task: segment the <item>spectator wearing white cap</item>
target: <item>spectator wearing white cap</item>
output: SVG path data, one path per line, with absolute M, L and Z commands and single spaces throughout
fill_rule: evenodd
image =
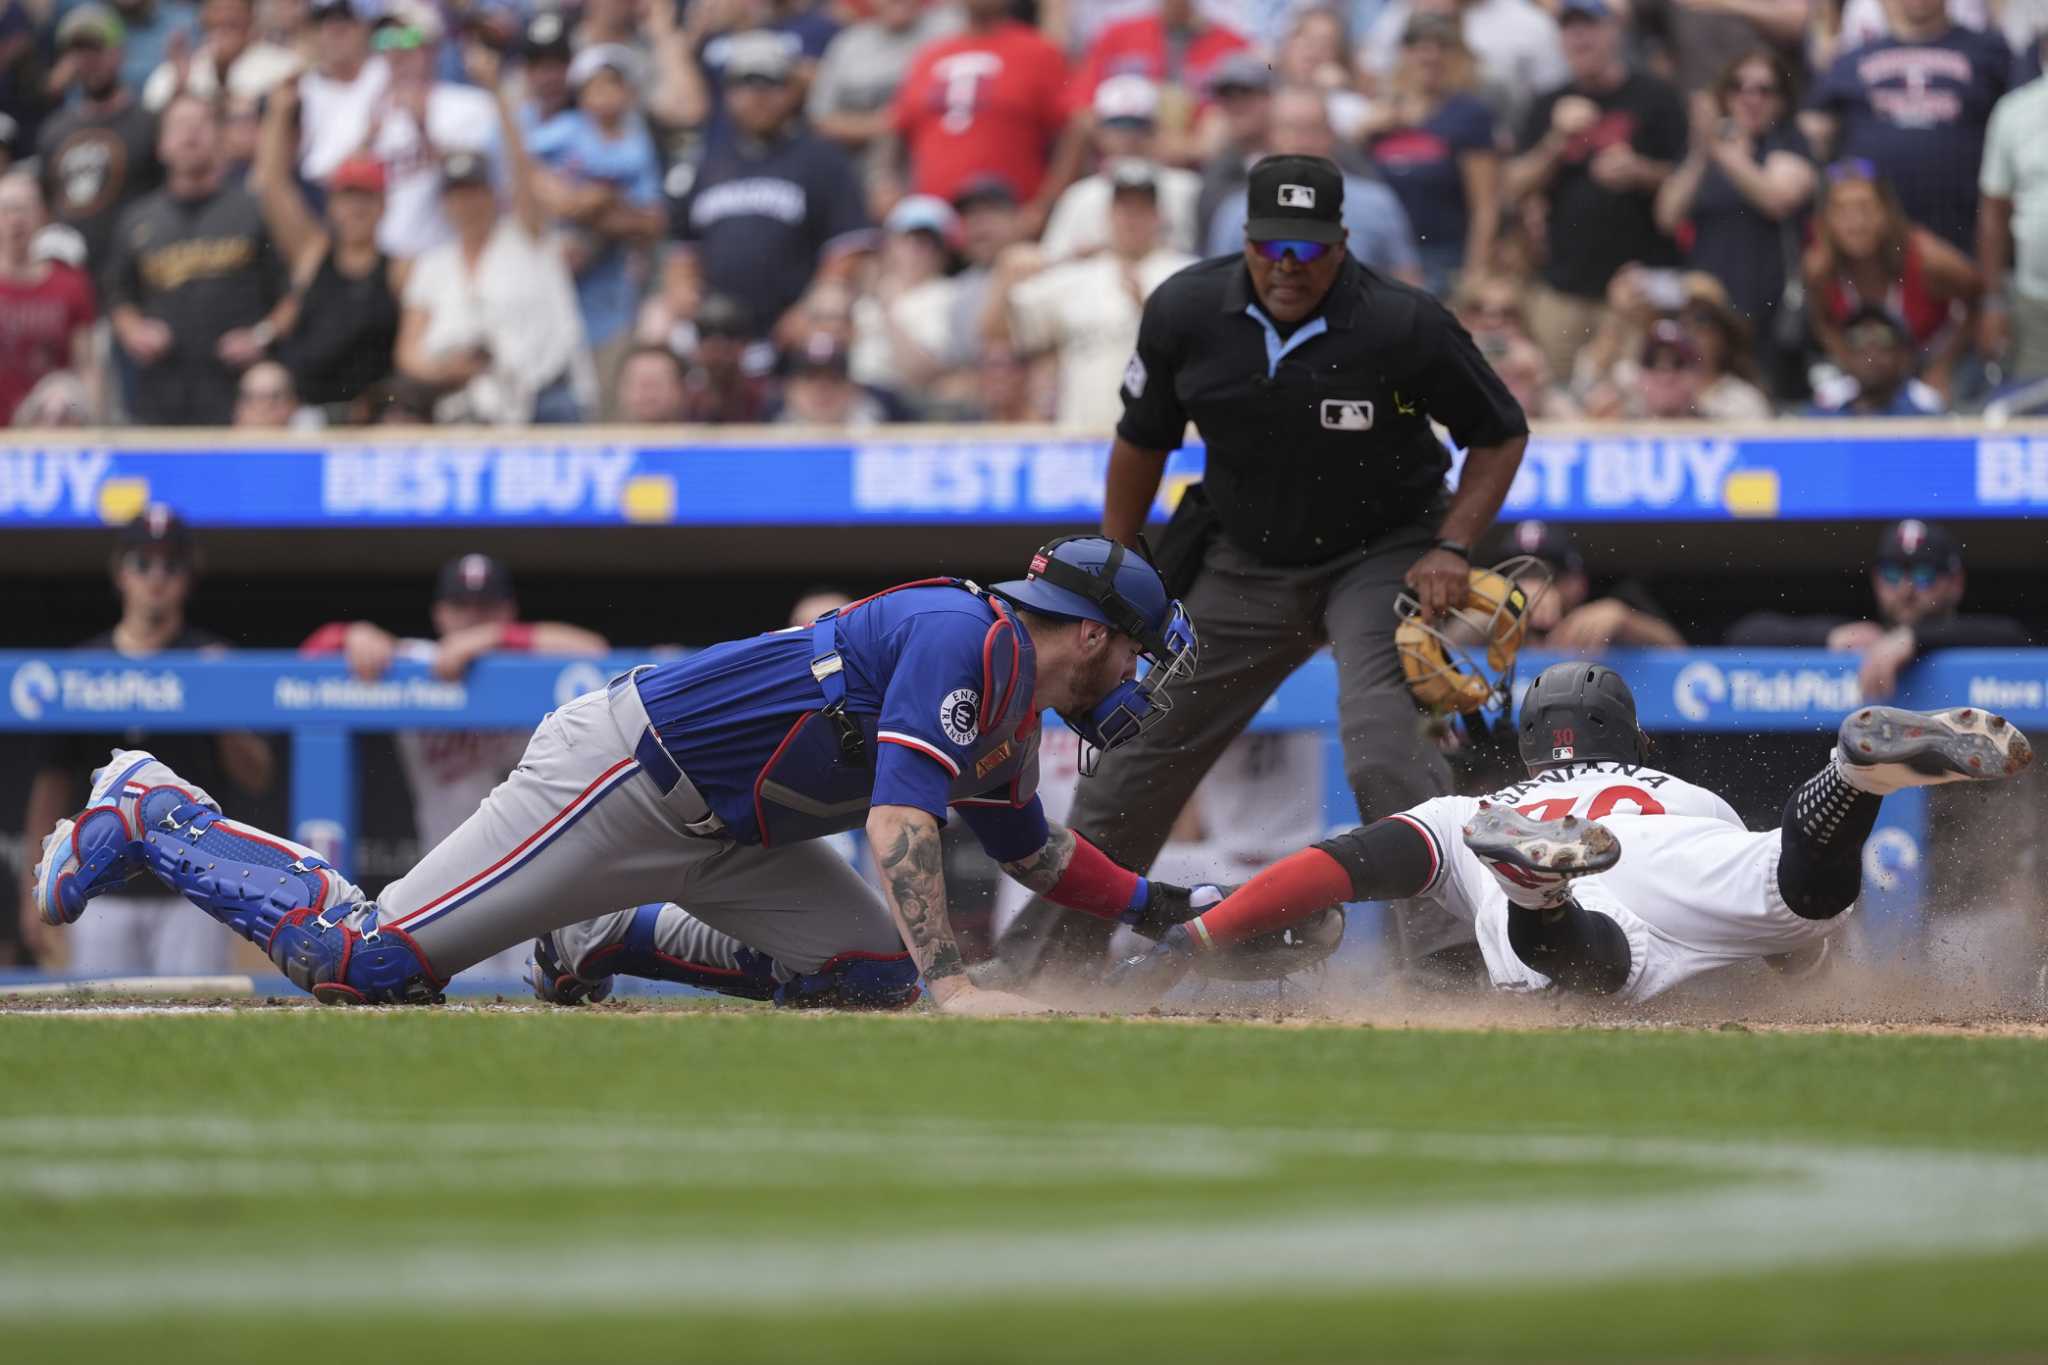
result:
M 142 90 L 142 105 L 153 113 L 161 111 L 173 95 L 181 91 L 251 109 L 279 83 L 296 75 L 303 62 L 292 50 L 254 39 L 254 0 L 205 0 L 197 15 L 202 37 L 196 48 L 187 52 L 182 37 L 173 38 L 167 58 L 151 74 Z
M 1106 434 L 1114 429 L 1123 410 L 1118 381 L 1135 346 L 1144 301 L 1160 283 L 1196 259 L 1163 244 L 1159 168 L 1149 161 L 1121 160 L 1107 168 L 1111 194 L 1107 249 L 1094 255 L 1036 271 L 1039 254 L 1027 245 L 1007 253 L 998 268 L 983 322 L 989 348 L 1012 347 L 1027 354 L 1049 354 L 1056 358 L 1057 382 L 1054 417 L 1060 424 Z
M 300 178 L 311 184 L 321 183 L 346 159 L 364 150 L 373 128 L 375 115 L 389 88 L 389 62 L 372 52 L 369 26 L 357 0 L 313 0 L 309 12 L 312 65 L 297 81 L 301 109 L 298 158 Z
M 1107 78 L 1096 89 L 1093 102 L 1093 142 L 1102 168 L 1070 185 L 1056 201 L 1040 243 L 1047 258 L 1055 262 L 1094 253 L 1108 247 L 1113 188 L 1107 167 L 1124 159 L 1159 160 L 1158 118 L 1160 87 L 1142 75 L 1126 74 Z M 1194 253 L 1200 236 L 1196 209 L 1202 183 L 1200 175 L 1180 167 L 1159 166 L 1156 181 L 1165 245 L 1184 253 Z
M 659 157 L 652 136 L 637 107 L 640 60 L 630 47 L 602 42 L 578 52 L 567 73 L 577 106 L 553 117 L 533 135 L 532 153 L 547 173 L 537 179 L 545 202 L 566 230 L 566 248 L 587 340 L 595 354 L 602 392 L 610 394 L 617 369 L 631 343 L 631 328 L 646 270 L 645 249 L 660 237 L 664 225 Z
M 514 424 L 575 422 L 597 397 L 572 279 L 556 243 L 507 91 L 499 84 L 499 55 L 478 44 L 465 52 L 467 70 L 479 88 L 492 91 L 511 174 L 513 213 L 501 214 L 483 156 L 473 151 L 453 151 L 442 158 L 440 194 L 457 236 L 418 258 L 406 282 L 396 355 L 400 375 L 441 395 L 440 419 Z
M 960 244 L 961 228 L 957 213 L 941 199 L 914 195 L 900 199 L 885 221 L 879 265 L 870 290 L 854 301 L 849 361 L 851 376 L 861 384 L 888 388 L 904 394 L 931 393 L 947 376 L 954 289 L 947 273 Z
M 23 402 L 45 377 L 68 368 L 82 378 L 94 375 L 92 333 L 98 304 L 91 282 L 82 271 L 48 259 L 39 259 L 33 245 L 46 220 L 42 196 L 34 177 L 24 169 L 0 173 L 0 426 L 7 425 Z
M 503 181 L 498 123 L 491 94 L 480 88 L 436 79 L 444 27 L 436 10 L 422 0 L 403 0 L 389 9 L 371 44 L 389 66 L 390 82 L 374 108 L 368 147 L 386 166 L 388 181 L 386 209 L 379 229 L 379 244 L 390 256 L 413 257 L 453 239 L 454 229 L 441 207 L 441 160 L 458 150 L 483 155 L 494 185 Z

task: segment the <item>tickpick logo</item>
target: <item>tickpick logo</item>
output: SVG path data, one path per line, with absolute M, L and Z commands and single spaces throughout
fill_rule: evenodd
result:
M 28 720 L 40 719 L 46 705 L 55 701 L 59 693 L 58 679 L 53 667 L 40 660 L 32 660 L 19 667 L 13 677 L 10 688 L 10 701 L 17 714 Z
M 1727 681 L 1719 667 L 1711 662 L 1696 661 L 1681 668 L 1674 685 L 1674 704 L 1679 713 L 1688 720 L 1701 723 L 1709 718 L 1713 704 L 1724 702 L 1728 695 Z

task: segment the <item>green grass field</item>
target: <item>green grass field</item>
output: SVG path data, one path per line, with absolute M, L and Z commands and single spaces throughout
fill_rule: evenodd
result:
M 9 1361 L 918 1361 L 1021 1362 L 2043 1358 L 2048 1341 L 2048 1042 L 2032 1039 L 1634 1030 L 1469 1033 L 1195 1023 L 790 1016 L 752 1010 L 514 1012 L 252 1010 L 204 1015 L 0 1015 L 0 1351 Z

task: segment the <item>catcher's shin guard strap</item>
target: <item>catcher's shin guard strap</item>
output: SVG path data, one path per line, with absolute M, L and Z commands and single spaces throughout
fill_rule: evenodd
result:
M 672 932 L 667 952 L 660 945 L 661 916 L 668 907 L 657 903 L 637 907 L 621 940 L 592 950 L 575 965 L 576 976 L 591 982 L 614 974 L 687 985 L 734 997 L 758 1000 L 774 1000 L 779 987 L 773 959 L 693 921 L 679 934 Z
M 265 949 L 271 960 L 297 985 L 325 1004 L 438 1004 L 447 979 L 438 976 L 418 944 L 401 929 L 373 928 L 360 932 L 342 921 L 324 918 L 312 908 L 299 908 L 283 916 Z
M 1299 851 L 1260 872 L 1219 904 L 1189 923 L 1192 939 L 1203 948 L 1228 946 L 1283 928 L 1352 898 L 1352 877 L 1338 861 L 1318 847 Z
M 918 967 L 908 954 L 881 954 L 848 952 L 828 960 L 815 972 L 799 975 L 776 990 L 773 997 L 776 1005 L 793 1008 L 824 1008 L 890 1010 L 906 1008 L 919 998 Z
M 1632 964 L 1630 946 L 1622 927 L 1609 916 L 1581 908 L 1575 901 L 1569 901 L 1559 910 L 1533 910 L 1508 903 L 1508 934 L 1510 946 L 1522 963 L 1548 977 L 1562 989 L 1586 994 L 1613 995 L 1627 986 Z
M 1146 879 L 1117 864 L 1087 839 L 1076 833 L 1074 850 L 1060 878 L 1045 894 L 1055 904 L 1100 918 L 1115 919 L 1143 908 L 1148 892 Z
M 193 802 L 182 790 L 165 787 L 146 793 L 138 803 L 137 816 L 145 865 L 170 887 L 240 935 L 261 946 L 268 946 L 283 916 L 305 906 L 321 911 L 354 904 L 358 893 L 323 861 L 223 821 L 217 811 Z

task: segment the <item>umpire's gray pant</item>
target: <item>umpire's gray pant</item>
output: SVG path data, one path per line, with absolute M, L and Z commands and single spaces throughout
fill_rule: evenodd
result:
M 1279 684 L 1326 643 L 1333 649 L 1339 679 L 1339 715 L 1347 775 L 1364 822 L 1449 792 L 1450 773 L 1407 686 L 1394 645 L 1395 605 L 1406 572 L 1431 544 L 1434 531 L 1421 523 L 1392 531 L 1352 554 L 1314 566 L 1273 565 L 1260 561 L 1219 534 L 1185 603 L 1200 638 L 1199 666 L 1195 678 L 1174 693 L 1172 711 L 1136 739 L 1103 756 L 1097 775 L 1081 780 L 1068 823 L 1123 865 L 1144 870 L 1155 859 L 1180 811 L 1223 750 L 1240 734 Z M 1065 912 L 1039 897 L 1025 907 L 1001 939 L 998 958 L 1020 978 L 1041 972 L 1094 974 L 1116 924 Z M 1419 904 L 1396 915 L 1400 954 L 1409 960 L 1472 938 L 1470 928 Z

